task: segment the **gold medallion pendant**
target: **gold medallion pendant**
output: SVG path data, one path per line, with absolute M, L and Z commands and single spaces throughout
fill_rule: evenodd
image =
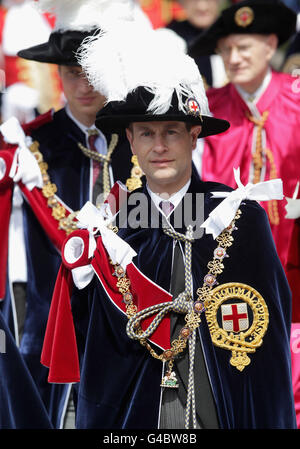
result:
M 169 372 L 163 377 L 163 378 L 160 386 L 166 388 L 179 388 L 179 387 L 175 372 L 173 371 Z
M 262 345 L 264 336 L 267 330 L 269 319 L 268 309 L 264 299 L 253 287 L 240 283 L 227 283 L 218 286 L 211 291 L 210 299 L 205 302 L 206 318 L 212 339 L 214 345 L 231 351 L 232 355 L 229 363 L 241 372 L 251 361 L 247 354 L 253 353 Z

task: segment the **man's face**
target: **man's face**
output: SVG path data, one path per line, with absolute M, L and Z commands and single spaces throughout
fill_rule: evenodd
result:
M 192 157 L 192 151 L 196 146 L 198 136 L 201 131 L 201 126 L 194 126 L 188 131 L 184 122 L 176 121 L 154 121 L 152 122 L 138 122 L 132 123 L 131 127 L 126 132 L 132 151 L 137 157 L 140 165 L 146 176 L 148 184 L 151 190 L 156 193 L 167 193 L 171 195 L 180 190 L 188 181 L 191 175 Z
M 75 118 L 87 126 L 91 126 L 94 122 L 96 117 L 96 113 L 103 107 L 105 99 L 99 92 L 94 91 L 92 86 L 88 82 L 81 68 L 77 66 L 60 66 L 59 71 L 62 82 L 64 93 L 71 111 Z
M 220 0 L 181 0 L 181 3 L 185 11 L 186 15 L 188 21 L 198 28 L 204 29 L 209 27 L 217 18 L 219 14 Z
M 231 82 L 238 85 L 251 93 L 251 86 L 253 86 L 254 91 L 261 83 L 267 71 L 271 59 L 276 49 L 277 39 L 276 35 L 270 35 L 266 36 L 257 34 L 233 34 L 219 39 L 217 50 L 222 57 L 227 75 Z

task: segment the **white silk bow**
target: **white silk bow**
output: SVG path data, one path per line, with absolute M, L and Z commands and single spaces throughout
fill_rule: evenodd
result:
M 205 229 L 207 234 L 211 233 L 214 239 L 226 228 L 229 226 L 235 215 L 242 201 L 246 199 L 260 201 L 267 201 L 273 199 L 283 200 L 283 193 L 282 180 L 278 178 L 278 179 L 271 180 L 255 184 L 249 183 L 245 186 L 241 183 L 240 176 L 240 168 L 234 170 L 234 177 L 238 187 L 236 190 L 229 192 L 212 192 L 213 198 L 225 198 L 209 215 L 208 219 L 200 226 Z
M 103 244 L 107 251 L 111 259 L 114 264 L 118 263 L 126 270 L 127 265 L 130 264 L 136 253 L 130 246 L 115 233 L 107 227 L 114 217 L 112 215 L 107 209 L 109 206 L 108 204 L 100 210 L 88 201 L 83 207 L 77 215 L 78 224 L 78 228 L 84 228 L 89 230 L 89 240 L 88 257 L 92 257 L 93 254 L 96 248 L 96 243 L 94 235 L 97 231 L 100 231 Z M 73 281 L 78 288 L 81 289 L 88 285 L 94 274 L 91 264 L 86 266 L 74 268 L 72 272 Z
M 133 257 L 136 256 L 136 252 L 122 239 L 117 234 L 107 227 L 107 226 L 111 221 L 113 217 L 105 220 L 101 211 L 88 201 L 80 211 L 77 216 L 79 223 L 79 227 L 85 227 L 90 230 L 94 228 L 100 231 L 104 247 L 105 247 L 113 263 L 119 263 L 125 271 L 127 265 L 131 263 Z
M 285 206 L 286 212 L 285 218 L 290 219 L 296 219 L 300 217 L 300 199 L 297 199 L 298 194 L 299 190 L 299 181 L 298 181 L 292 198 L 286 197 L 287 203 Z
M 15 117 L 12 117 L 0 126 L 0 130 L 6 142 L 10 144 L 14 144 L 18 145 L 11 168 L 9 175 L 15 182 L 22 181 L 30 191 L 35 187 L 42 188 L 43 184 L 42 175 L 36 159 L 28 148 L 32 141 L 30 137 L 26 136 L 19 122 Z

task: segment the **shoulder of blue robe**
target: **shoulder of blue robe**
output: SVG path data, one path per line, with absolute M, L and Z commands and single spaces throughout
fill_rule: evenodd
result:
M 50 174 L 55 175 L 55 171 L 60 168 L 63 159 L 66 165 L 73 167 L 77 174 L 84 165 L 88 171 L 90 161 L 81 151 L 78 146 L 78 142 L 86 146 L 86 139 L 84 134 L 72 119 L 67 114 L 65 108 L 63 108 L 51 115 L 49 111 L 44 118 L 37 119 L 28 125 L 27 133 L 40 144 L 39 148 L 49 165 Z M 124 132 L 118 135 L 117 144 L 111 157 L 111 163 L 114 183 L 119 180 L 125 184 L 130 175 L 132 166 L 131 159 L 132 155 L 129 143 Z M 112 138 L 112 134 L 104 134 L 108 147 Z M 85 185 L 88 186 L 88 179 L 85 179 Z
M 31 135 L 32 132 L 47 123 L 51 122 L 53 119 L 54 109 L 50 109 L 50 110 L 40 115 L 39 115 L 33 120 L 29 122 L 22 125 L 24 131 L 26 135 Z
M 1 404 L 0 411 L 0 429 L 51 429 L 52 425 L 32 377 L 24 361 L 6 324 L 1 312 L 0 313 L 0 370 L 1 374 L 0 391 Z
M 85 143 L 84 134 L 76 124 L 68 115 L 65 108 L 63 108 L 53 113 L 52 120 L 42 123 L 40 127 L 32 128 L 30 134 L 33 140 L 36 140 L 40 145 L 40 150 L 42 151 L 45 158 L 56 157 L 63 157 L 63 154 L 69 150 L 70 146 L 70 142 L 74 143 L 73 148 L 72 147 L 74 153 L 74 148 L 77 142 Z M 69 143 L 66 148 L 67 141 Z

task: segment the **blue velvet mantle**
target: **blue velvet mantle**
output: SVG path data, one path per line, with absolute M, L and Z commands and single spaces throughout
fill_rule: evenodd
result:
M 220 429 L 296 428 L 291 380 L 289 339 L 291 315 L 291 296 L 284 272 L 277 256 L 266 214 L 257 202 L 247 201 L 240 206 L 242 214 L 237 224 L 238 230 L 234 231 L 234 243 L 228 250 L 229 258 L 224 259 L 225 269 L 218 279 L 219 283 L 238 282 L 250 285 L 262 295 L 268 306 L 270 322 L 261 347 L 250 355 L 251 363 L 241 373 L 229 363 L 231 352 L 213 345 L 204 315 L 200 327 L 200 334 L 218 416 Z M 76 387 L 77 428 L 144 429 L 157 428 L 161 393 L 160 384 L 162 372 L 162 363 L 154 358 L 137 342 L 129 339 L 125 331 L 127 319 L 106 296 L 98 280 L 95 276 L 92 283 L 82 291 L 75 290 L 72 299 L 72 308 L 76 329 L 81 368 L 81 381 Z M 119 233 L 139 254 L 132 260 L 142 272 L 165 289 L 169 290 L 173 242 L 161 229 L 136 228 L 119 228 Z M 212 258 L 217 244 L 210 235 L 205 235 L 193 243 L 192 257 L 193 287 L 195 292 L 203 283 L 203 278 L 207 271 L 207 264 Z M 189 192 L 203 192 L 205 216 L 221 201 L 210 197 L 213 190 L 228 190 L 228 187 L 213 183 L 203 183 L 193 175 Z
M 26 202 L 24 208 L 24 228 L 28 268 L 27 297 L 27 309 L 23 336 L 20 346 L 20 351 L 38 390 L 54 427 L 60 427 L 63 410 L 69 389 L 69 385 L 52 385 L 47 382 L 48 370 L 39 363 L 52 295 L 61 260 L 61 256 L 52 244 L 46 233 Z M 39 148 L 49 166 L 48 171 L 51 181 L 57 185 L 57 194 L 69 208 L 75 211 L 79 210 L 90 198 L 90 159 L 83 155 L 78 146 L 78 142 L 85 144 L 85 135 L 69 117 L 64 108 L 54 114 L 53 120 L 35 129 L 31 134 L 32 139 L 39 142 Z M 130 174 L 131 164 L 131 153 L 129 145 L 125 136 L 119 136 L 119 142 L 112 156 L 112 164 L 114 179 L 125 183 Z M 5 320 L 13 334 L 14 328 L 9 288 L 7 288 L 7 294 L 1 307 Z M 0 407 L 0 429 L 1 427 L 1 416 L 5 414 L 5 410 Z M 111 136 L 107 134 L 106 138 L 109 146 Z M 15 425 L 12 420 L 10 426 L 14 429 Z

